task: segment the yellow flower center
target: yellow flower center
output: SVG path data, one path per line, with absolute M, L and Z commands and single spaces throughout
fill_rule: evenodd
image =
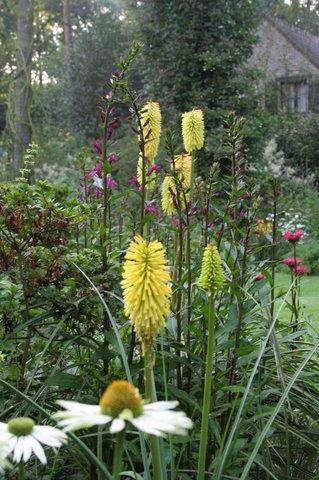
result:
M 35 425 L 35 422 L 31 419 L 27 417 L 18 417 L 13 419 L 8 422 L 8 429 L 10 433 L 16 436 L 26 436 L 30 434 L 32 432 Z
M 125 418 L 127 417 L 128 412 L 132 412 L 133 417 L 137 417 L 143 413 L 143 400 L 138 389 L 128 382 L 124 380 L 118 380 L 109 385 L 101 397 L 99 405 L 103 414 L 113 417 L 118 417 L 121 413 L 125 412 Z

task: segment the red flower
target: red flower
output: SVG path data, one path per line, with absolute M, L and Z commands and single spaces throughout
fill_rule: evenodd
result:
M 254 278 L 253 280 L 256 282 L 257 281 L 261 281 L 265 279 L 265 277 L 263 273 L 259 272 Z
M 284 239 L 290 242 L 295 242 L 297 241 L 304 236 L 304 232 L 301 230 L 297 230 L 294 232 L 288 231 L 283 234 Z
M 283 262 L 284 264 L 289 267 L 292 268 L 301 264 L 301 260 L 300 258 L 288 257 L 283 260 Z
M 297 265 L 293 270 L 296 275 L 300 276 L 304 275 L 308 272 L 308 268 L 305 266 L 301 265 Z

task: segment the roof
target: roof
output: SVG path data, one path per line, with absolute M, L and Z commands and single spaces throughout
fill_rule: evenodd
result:
M 307 31 L 292 25 L 291 25 L 277 17 L 274 17 L 269 15 L 265 15 L 265 17 L 271 25 L 275 27 L 287 40 L 309 60 L 313 65 L 319 69 L 319 37 L 314 35 Z

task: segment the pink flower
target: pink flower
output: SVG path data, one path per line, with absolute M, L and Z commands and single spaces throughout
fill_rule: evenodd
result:
M 179 223 L 178 218 L 176 216 L 172 216 L 171 221 L 172 226 L 174 227 L 178 227 Z
M 301 265 L 297 265 L 293 270 L 296 275 L 300 276 L 304 275 L 308 272 L 308 268 L 305 266 Z
M 128 184 L 130 185 L 134 185 L 139 191 L 141 189 L 141 185 L 138 181 L 137 176 L 134 176 L 128 180 Z
M 112 136 L 114 130 L 112 126 L 109 126 L 107 130 L 107 140 L 109 140 Z
M 103 165 L 102 161 L 99 161 L 94 167 L 87 175 L 90 177 L 94 177 L 96 176 L 101 177 L 102 175 Z
M 295 242 L 297 241 L 304 236 L 304 232 L 301 230 L 297 230 L 294 232 L 288 231 L 283 234 L 284 239 L 290 242 Z
M 112 164 L 117 162 L 118 160 L 119 162 L 119 156 L 117 154 L 113 153 L 109 155 L 108 158 L 109 163 L 112 165 Z
M 245 200 L 249 198 L 249 193 L 248 192 L 244 192 L 241 197 L 241 200 Z
M 296 259 L 293 257 L 288 257 L 283 260 L 283 262 L 284 264 L 289 267 L 292 268 L 300 264 L 301 263 L 301 259 L 300 258 L 296 258 Z
M 144 205 L 145 211 L 145 213 L 149 213 L 157 215 L 159 214 L 159 211 L 157 207 L 150 201 L 146 201 Z
M 91 145 L 92 145 L 92 146 L 95 150 L 97 153 L 102 154 L 102 149 L 100 140 L 94 140 Z
M 147 174 L 149 176 L 153 173 L 158 173 L 160 170 L 160 166 L 157 164 L 153 164 L 149 170 Z
M 254 277 L 253 281 L 254 280 L 255 282 L 264 280 L 265 278 L 264 274 L 260 272 Z
M 106 178 L 106 184 L 107 188 L 112 189 L 113 189 L 118 187 L 118 183 L 111 177 L 112 176 L 108 174 Z
M 92 191 L 92 186 L 90 185 L 80 185 L 82 191 L 85 197 L 87 197 L 91 195 Z
M 113 99 L 113 95 L 114 95 L 113 91 L 109 91 L 105 96 L 105 98 L 109 101 L 111 101 Z

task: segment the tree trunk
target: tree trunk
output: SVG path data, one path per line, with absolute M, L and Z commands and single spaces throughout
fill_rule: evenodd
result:
M 32 129 L 30 113 L 31 95 L 32 95 L 31 84 L 31 69 L 33 42 L 33 13 L 32 0 L 18 0 L 17 29 L 17 52 L 16 56 L 17 68 L 14 83 L 14 113 L 13 124 L 14 146 L 13 163 L 14 173 L 17 173 L 19 169 L 23 167 L 23 158 L 25 150 L 30 145 L 32 134 Z
M 71 128 L 74 133 L 75 130 L 75 108 L 76 104 L 75 81 L 75 74 L 74 63 L 73 46 L 72 31 L 71 8 L 71 0 L 63 0 L 63 19 L 64 35 L 66 51 L 67 66 L 68 80 L 68 91 L 69 113 L 69 120 Z

